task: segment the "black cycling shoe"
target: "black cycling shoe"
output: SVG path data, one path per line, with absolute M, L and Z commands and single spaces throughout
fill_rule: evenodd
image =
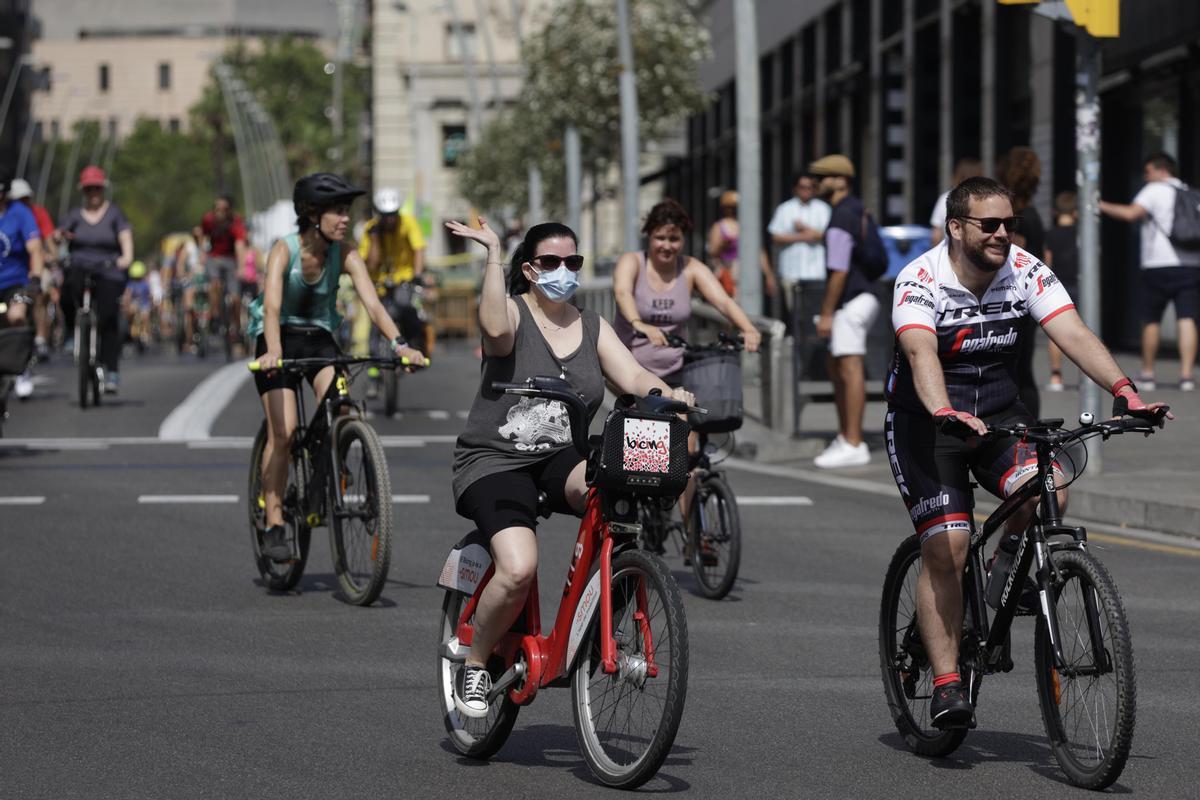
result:
M 1040 608 L 1040 598 L 1037 584 L 1032 575 L 1027 575 L 1019 597 L 1016 614 L 1020 616 L 1025 616 L 1036 615 Z
M 934 689 L 930 707 L 930 714 L 932 725 L 939 730 L 964 729 L 971 729 L 975 727 L 974 709 L 968 698 L 967 692 L 961 682 L 952 682 Z
M 284 563 L 292 560 L 293 556 L 287 540 L 287 535 L 285 527 L 281 525 L 277 525 L 267 528 L 262 535 L 262 546 L 261 550 L 264 557 L 268 558 L 277 563 Z

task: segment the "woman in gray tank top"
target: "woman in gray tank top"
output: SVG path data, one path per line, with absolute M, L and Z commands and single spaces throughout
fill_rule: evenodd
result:
M 688 391 L 670 389 L 657 377 L 638 364 L 608 323 L 591 311 L 580 311 L 568 303 L 576 288 L 583 257 L 577 253 L 577 237 L 569 227 L 552 221 L 532 227 L 513 256 L 506 287 L 499 237 L 481 217 L 479 230 L 455 221 L 446 223 L 450 232 L 484 245 L 488 252 L 479 309 L 483 353 L 482 380 L 454 454 L 453 485 L 457 513 L 475 522 L 480 532 L 489 539 L 495 571 L 477 606 L 471 650 L 455 684 L 455 702 L 462 714 L 472 717 L 487 716 L 491 678 L 484 667 L 492 649 L 520 613 L 537 569 L 538 552 L 535 534 L 538 491 L 546 492 L 553 511 L 581 514 L 585 503 L 584 458 L 574 449 L 565 407 L 558 401 L 524 398 L 492 391 L 493 381 L 517 382 L 543 374 L 566 379 L 585 400 L 591 418 L 602 402 L 606 379 L 621 391 L 644 397 L 654 388 L 689 404 L 695 401 Z
M 262 554 L 278 562 L 293 558 L 283 524 L 282 496 L 286 485 L 289 458 L 288 444 L 297 425 L 295 392 L 302 390 L 300 376 L 271 369 L 281 358 L 332 357 L 340 353 L 333 337 L 341 320 L 335 308 L 337 281 L 343 272 L 351 276 L 358 296 L 371 320 L 392 341 L 395 354 L 422 366 L 425 360 L 420 351 L 409 348 L 380 302 L 365 264 L 353 245 L 344 248 L 352 200 L 366 191 L 349 185 L 342 177 L 328 173 L 318 173 L 299 178 L 292 194 L 300 232 L 276 241 L 268 255 L 264 290 L 252 305 L 250 332 L 256 336 L 256 359 L 263 369 L 254 376 L 266 417 L 268 437 L 262 461 L 266 530 L 262 532 Z M 306 376 L 318 400 L 323 397 L 335 377 L 334 367 L 329 366 L 307 372 Z

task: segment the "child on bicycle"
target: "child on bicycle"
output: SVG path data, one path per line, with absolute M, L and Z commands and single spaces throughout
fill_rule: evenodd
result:
M 488 251 L 479 310 L 483 354 L 482 381 L 454 453 L 453 488 L 457 512 L 473 522 L 489 540 L 495 571 L 476 608 L 472 645 L 455 687 L 455 704 L 466 717 L 486 717 L 492 681 L 485 665 L 493 648 L 517 618 L 537 571 L 538 551 L 535 535 L 539 491 L 547 493 L 552 511 L 581 515 L 587 492 L 584 457 L 574 449 L 566 409 L 561 402 L 494 392 L 492 382 L 518 382 L 534 376 L 562 377 L 585 399 L 590 419 L 602 402 L 606 379 L 621 391 L 643 396 L 653 389 L 690 405 L 695 400 L 687 390 L 669 388 L 662 380 L 639 365 L 608 323 L 591 310 L 578 310 L 568 302 L 578 286 L 584 256 L 577 254 L 577 236 L 569 227 L 552 221 L 531 227 L 512 258 L 506 286 L 499 235 L 481 217 L 479 230 L 455 221 L 445 223 L 453 234 L 481 243 Z
M 282 358 L 334 357 L 341 354 L 333 336 L 342 321 L 335 307 L 340 275 L 348 274 L 368 315 L 390 340 L 395 354 L 419 366 L 426 362 L 420 351 L 410 348 L 382 307 L 365 266 L 352 244 L 345 244 L 352 200 L 366 192 L 331 173 L 316 173 L 303 177 L 295 184 L 293 196 L 299 231 L 274 243 L 267 260 L 265 288 L 251 306 L 250 334 L 256 337 L 256 357 L 263 370 L 255 374 L 255 381 L 267 418 L 268 439 L 262 462 L 266 525 L 262 553 L 278 563 L 293 558 L 283 524 L 282 495 L 286 482 L 289 456 L 288 443 L 297 424 L 295 393 L 301 384 L 300 376 L 274 369 Z M 318 399 L 324 396 L 335 376 L 335 369 L 331 366 L 308 371 L 305 375 Z

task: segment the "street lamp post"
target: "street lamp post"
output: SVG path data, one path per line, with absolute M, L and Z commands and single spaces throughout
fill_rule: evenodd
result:
M 762 289 L 758 272 L 762 236 L 761 213 L 761 132 L 759 122 L 759 77 L 755 1 L 751 0 L 735 0 L 734 9 L 735 34 L 737 142 L 737 188 L 739 195 L 738 214 L 740 277 L 739 287 L 741 306 L 752 315 L 761 314 L 763 309 Z
M 628 0 L 617 0 L 618 22 L 618 50 L 620 70 L 619 85 L 623 198 L 623 217 L 624 249 L 631 251 L 638 249 L 638 204 L 640 185 L 639 169 L 638 112 Z

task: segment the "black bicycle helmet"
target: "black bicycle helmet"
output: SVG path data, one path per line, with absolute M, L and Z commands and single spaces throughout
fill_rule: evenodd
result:
M 332 173 L 322 172 L 308 175 L 299 179 L 294 186 L 293 199 L 294 207 L 298 215 L 303 213 L 302 209 L 308 208 L 323 209 L 351 200 L 361 195 L 366 194 L 366 190 L 352 185 L 342 177 Z

